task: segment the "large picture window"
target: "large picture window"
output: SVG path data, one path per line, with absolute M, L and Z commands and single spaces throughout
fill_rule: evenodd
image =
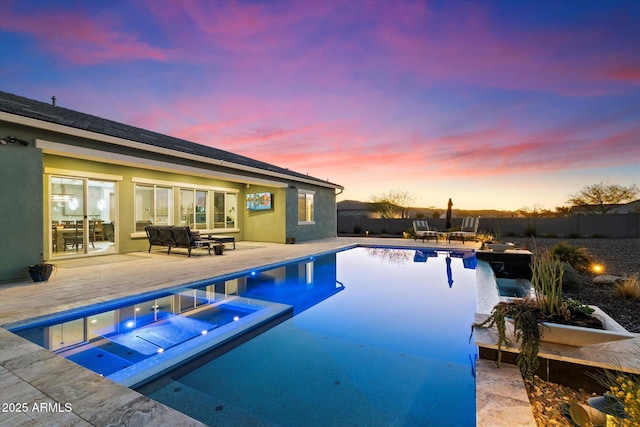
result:
M 195 230 L 234 229 L 238 228 L 237 215 L 237 191 L 221 189 L 210 187 L 190 187 L 184 183 L 160 182 L 155 183 L 143 178 L 134 178 L 136 203 L 135 210 L 136 232 L 144 231 L 144 226 L 152 223 L 158 225 L 186 225 Z M 176 201 L 178 206 L 173 208 Z
M 314 193 L 312 192 L 299 190 L 298 195 L 298 224 L 310 224 L 314 223 Z

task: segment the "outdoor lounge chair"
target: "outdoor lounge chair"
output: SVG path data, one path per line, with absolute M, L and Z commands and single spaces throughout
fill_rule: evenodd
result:
M 436 242 L 438 242 L 438 232 L 430 229 L 427 220 L 417 220 L 413 222 L 413 226 L 415 233 L 414 241 L 418 239 L 418 238 L 422 238 L 423 243 L 425 239 L 435 238 Z
M 479 217 L 463 217 L 462 225 L 460 231 L 452 232 L 448 234 L 448 238 L 449 242 L 453 239 L 461 239 L 463 244 L 465 240 L 476 240 L 477 232 L 479 224 Z

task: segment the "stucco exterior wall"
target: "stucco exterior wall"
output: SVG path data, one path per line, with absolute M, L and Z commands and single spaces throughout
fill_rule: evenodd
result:
M 242 198 L 239 202 L 239 207 L 241 214 L 245 218 L 243 231 L 245 240 L 284 243 L 285 239 L 285 215 L 287 201 L 285 195 L 285 190 L 261 186 L 252 185 L 243 192 Z M 272 192 L 272 197 L 273 209 L 262 211 L 250 211 L 246 209 L 245 196 L 246 193 L 258 193 L 260 192 Z
M 336 235 L 337 225 L 336 197 L 335 190 L 316 186 L 299 184 L 291 186 L 287 189 L 287 221 L 286 238 L 292 237 L 299 241 L 311 240 L 329 237 Z M 298 219 L 298 191 L 314 191 L 314 224 L 299 224 Z
M 43 242 L 43 203 L 42 152 L 31 144 L 26 147 L 18 143 L 9 143 L 5 145 L 0 145 L 0 222 L 0 281 L 12 278 L 29 278 L 28 265 L 39 262 L 40 253 L 44 253 Z M 19 138 L 25 138 L 20 134 L 15 132 L 9 133 L 4 128 L 0 128 L 0 138 L 10 135 Z

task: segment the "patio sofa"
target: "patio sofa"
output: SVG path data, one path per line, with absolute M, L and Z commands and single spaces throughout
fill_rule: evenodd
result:
M 199 232 L 192 232 L 188 226 L 160 226 L 146 225 L 145 229 L 149 243 L 149 253 L 151 250 L 152 246 L 168 246 L 167 254 L 170 254 L 172 248 L 184 248 L 188 249 L 188 256 L 190 257 L 192 249 L 206 247 L 210 255 L 212 247 L 216 255 L 222 254 L 224 248 L 223 243 L 215 239 L 204 239 L 200 237 Z

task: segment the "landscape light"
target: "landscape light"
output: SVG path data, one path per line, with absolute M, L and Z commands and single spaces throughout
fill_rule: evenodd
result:
M 604 272 L 604 266 L 600 264 L 594 263 L 596 264 L 592 264 L 591 267 L 592 272 L 597 273 L 595 274 L 600 274 Z

